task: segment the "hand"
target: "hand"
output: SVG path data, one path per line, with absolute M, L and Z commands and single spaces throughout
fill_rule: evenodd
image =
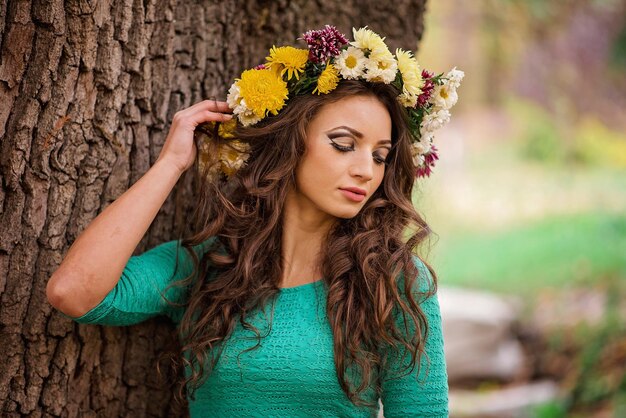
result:
M 213 100 L 205 100 L 179 111 L 174 115 L 170 129 L 164 145 L 157 160 L 162 160 L 174 165 L 182 173 L 192 166 L 196 156 L 197 151 L 194 141 L 194 130 L 199 124 L 212 121 L 215 122 L 225 122 L 232 119 L 232 110 L 228 107 L 227 103 Z

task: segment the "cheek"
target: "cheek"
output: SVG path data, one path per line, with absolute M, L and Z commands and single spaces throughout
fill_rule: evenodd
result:
M 372 192 L 373 192 L 379 188 L 383 182 L 385 170 L 384 168 L 379 169 L 381 170 L 376 171 L 375 176 L 373 180 L 372 186 Z
M 327 150 L 322 146 L 310 148 L 303 158 L 297 171 L 299 178 L 299 182 L 318 187 L 336 183 L 339 179 L 338 175 L 342 171 L 341 160 L 331 148 Z

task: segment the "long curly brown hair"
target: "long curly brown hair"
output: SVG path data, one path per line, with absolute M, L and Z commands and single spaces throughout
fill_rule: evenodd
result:
M 416 292 L 418 272 L 413 257 L 414 250 L 429 236 L 430 230 L 411 202 L 416 169 L 412 160 L 406 111 L 397 101 L 398 92 L 392 85 L 343 80 L 330 94 L 295 96 L 278 115 L 269 117 L 252 127 L 238 127 L 235 138 L 251 145 L 251 154 L 247 165 L 225 182 L 207 181 L 205 172 L 199 176 L 197 204 L 191 229 L 198 232 L 181 240 L 181 246 L 186 248 L 195 265 L 194 273 L 184 280 L 171 285 L 189 286 L 189 296 L 177 331 L 181 343 L 176 358 L 170 357 L 179 378 L 175 399 L 182 402 L 186 392 L 192 398 L 195 391 L 204 382 L 219 360 L 221 342 L 229 338 L 238 320 L 256 333 L 258 346 L 262 337 L 257 329 L 246 320 L 248 314 L 277 296 L 283 269 L 281 246 L 283 209 L 288 191 L 295 186 L 296 167 L 305 152 L 306 127 L 325 104 L 358 95 L 375 97 L 387 108 L 392 121 L 392 151 L 388 154 L 383 182 L 357 215 L 349 219 L 339 219 L 324 240 L 321 269 L 327 289 L 327 316 L 333 332 L 335 365 L 340 387 L 355 405 L 377 406 L 361 398 L 362 392 L 371 386 L 380 397 L 382 389 L 379 375 L 390 355 L 406 349 L 410 355 L 409 369 L 419 368 L 429 324 L 415 297 L 428 297 L 436 291 L 436 274 L 426 262 L 433 279 L 425 293 Z M 212 239 L 210 248 L 200 259 L 191 248 Z M 350 381 L 348 369 L 358 371 L 359 382 Z M 192 370 L 188 378 L 183 375 L 184 366 Z M 400 273 L 404 278 L 400 287 Z M 213 142 L 224 141 L 216 137 Z

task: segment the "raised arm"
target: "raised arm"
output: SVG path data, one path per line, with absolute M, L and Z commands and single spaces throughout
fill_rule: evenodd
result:
M 209 121 L 228 121 L 232 116 L 222 112 L 231 112 L 226 103 L 206 100 L 180 111 L 175 114 L 167 139 L 157 161 L 137 182 L 96 217 L 73 243 L 61 264 L 49 280 L 46 291 L 49 302 L 57 309 L 70 317 L 79 317 L 97 305 L 117 284 L 126 265 L 135 249 L 183 172 L 193 164 L 196 152 L 193 140 L 193 132 L 198 124 Z

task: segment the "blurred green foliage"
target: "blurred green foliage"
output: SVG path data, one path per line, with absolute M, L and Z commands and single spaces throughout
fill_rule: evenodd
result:
M 523 157 L 544 162 L 561 162 L 565 160 L 566 156 L 566 151 L 561 137 L 554 120 L 544 108 L 533 102 L 521 99 L 519 96 L 510 96 L 506 102 L 506 109 L 518 126 L 519 138 L 515 138 L 520 142 L 520 150 Z
M 626 320 L 616 317 L 615 299 L 626 299 L 626 132 L 623 118 L 626 58 L 626 0 L 482 0 L 478 2 L 451 0 L 429 3 L 424 41 L 420 48 L 420 62 L 441 70 L 456 65 L 467 74 L 452 121 L 461 121 L 441 143 L 441 172 L 436 172 L 418 205 L 439 237 L 434 242 L 432 262 L 442 285 L 456 285 L 522 296 L 526 309 L 534 307 L 533 301 L 540 293 L 567 302 L 566 292 L 582 292 L 586 289 L 610 294 L 605 320 L 592 326 L 567 329 L 544 336 L 545 350 L 535 356 L 558 356 L 558 363 L 565 369 L 552 375 L 564 390 L 565 398 L 536 407 L 530 416 L 542 418 L 581 417 L 626 417 Z M 451 139 L 452 146 L 446 150 L 445 139 Z
M 515 95 L 506 100 L 506 110 L 519 126 L 518 140 L 520 145 L 520 151 L 523 157 L 533 160 L 551 163 L 580 163 L 588 165 L 622 168 L 626 168 L 626 133 L 611 129 L 595 117 L 588 116 L 572 122 L 573 126 L 562 127 L 543 107 L 533 102 L 521 99 Z
M 626 67 L 626 26 L 624 26 L 612 45 L 611 54 L 610 65 L 615 69 L 623 71 Z
M 624 384 L 626 377 L 626 365 L 622 359 L 626 358 L 626 330 L 620 317 L 620 297 L 623 293 L 624 284 L 614 278 L 608 281 L 608 287 L 605 292 L 607 296 L 607 300 L 603 321 L 597 325 L 582 325 L 577 334 L 577 344 L 582 347 L 577 358 L 575 374 L 577 378 L 569 380 L 575 382 L 564 402 L 568 410 L 581 410 L 580 417 L 585 416 L 585 412 L 590 406 L 608 402 L 617 403 L 626 393 L 626 388 Z
M 453 239 L 440 240 L 436 250 L 438 255 L 435 265 L 442 284 L 485 289 L 505 293 L 510 293 L 528 296 L 542 288 L 575 285 L 592 284 L 601 278 L 610 276 L 626 278 L 626 214 L 587 213 L 575 215 L 552 217 L 510 228 L 486 233 L 470 232 L 455 235 Z
M 530 415 L 535 418 L 565 418 L 567 415 L 567 411 L 563 403 L 559 401 L 553 401 L 543 404 L 539 405 L 534 408 L 530 411 Z
M 626 167 L 626 133 L 612 130 L 597 119 L 589 116 L 578 123 L 574 140 L 573 157 L 578 160 L 590 164 L 622 168 Z
M 537 409 L 534 416 L 541 417 L 561 417 L 582 418 L 591 416 L 598 411 L 613 411 L 615 417 L 623 417 L 626 394 L 626 331 L 621 314 L 621 297 L 624 293 L 625 283 L 617 277 L 612 277 L 604 281 L 604 292 L 607 300 L 601 322 L 596 324 L 582 323 L 573 330 L 562 329 L 556 332 L 562 334 L 561 346 L 551 347 L 552 352 L 566 352 L 572 357 L 572 363 L 564 378 L 567 395 L 562 399 Z

